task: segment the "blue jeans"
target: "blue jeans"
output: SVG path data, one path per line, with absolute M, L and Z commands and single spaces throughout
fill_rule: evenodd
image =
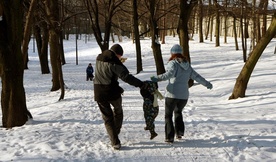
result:
M 185 99 L 179 99 L 169 98 L 165 98 L 165 138 L 173 141 L 174 139 L 175 134 L 183 136 L 184 135 L 185 127 L 182 114 L 182 111 L 187 103 L 187 100 Z M 174 124 L 172 118 L 174 114 Z

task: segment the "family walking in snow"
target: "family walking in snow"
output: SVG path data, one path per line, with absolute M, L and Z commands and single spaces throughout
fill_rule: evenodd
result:
M 149 130 L 151 135 L 150 139 L 156 138 L 157 134 L 154 129 L 154 121 L 159 112 L 159 108 L 157 98 L 162 99 L 163 98 L 162 94 L 158 91 L 158 86 L 157 82 L 168 80 L 168 84 L 166 88 L 165 99 L 165 142 L 173 143 L 175 137 L 181 139 L 184 134 L 185 127 L 183 121 L 182 112 L 187 102 L 189 95 L 189 90 L 188 81 L 192 79 L 205 86 L 209 89 L 212 89 L 212 84 L 207 81 L 194 70 L 182 55 L 182 48 L 178 45 L 174 45 L 171 49 L 171 54 L 165 74 L 150 77 L 151 81 L 142 81 L 130 74 L 127 68 L 123 65 L 122 61 L 120 61 L 123 54 L 123 49 L 119 44 L 115 44 L 108 50 L 106 50 L 97 56 L 96 61 L 94 83 L 94 98 L 97 103 L 102 114 L 102 117 L 113 148 L 117 150 L 121 148 L 121 143 L 118 137 L 121 129 L 123 120 L 122 97 L 124 90 L 119 85 L 118 78 L 130 85 L 140 88 L 140 92 L 144 99 L 143 108 L 146 125 L 145 130 Z M 174 113 L 174 123 L 172 119 Z

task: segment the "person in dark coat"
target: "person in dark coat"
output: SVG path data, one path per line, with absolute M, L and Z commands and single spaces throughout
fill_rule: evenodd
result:
M 94 70 L 93 67 L 91 63 L 89 63 L 88 67 L 86 69 L 86 78 L 87 82 L 88 80 L 92 81 L 94 77 L 93 72 L 94 74 Z
M 121 144 L 118 136 L 120 132 L 122 126 L 123 118 L 122 99 L 121 95 L 123 94 L 124 90 L 119 85 L 118 78 L 127 83 L 133 86 L 143 88 L 144 86 L 143 82 L 129 73 L 128 69 L 126 68 L 120 60 L 123 54 L 123 49 L 119 44 L 115 44 L 108 50 L 103 51 L 102 53 L 97 56 L 96 61 L 95 69 L 94 86 L 94 98 L 97 103 L 102 114 L 102 117 L 113 148 L 117 150 L 121 148 Z

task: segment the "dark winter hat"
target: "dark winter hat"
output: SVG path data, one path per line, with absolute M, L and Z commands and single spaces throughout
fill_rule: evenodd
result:
M 174 46 L 173 44 L 173 48 L 172 46 L 170 53 L 171 51 L 171 54 L 182 54 L 182 47 L 180 45 L 176 44 Z
M 115 44 L 109 49 L 114 52 L 118 55 L 121 55 L 122 57 L 123 53 L 123 49 L 119 44 Z

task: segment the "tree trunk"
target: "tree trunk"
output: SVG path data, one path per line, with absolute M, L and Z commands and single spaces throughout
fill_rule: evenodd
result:
M 219 5 L 217 1 L 218 0 L 214 0 L 214 1 L 216 8 L 216 25 L 215 30 L 216 42 L 216 46 L 215 44 L 216 47 L 220 46 L 220 20 L 219 9 Z
M 211 17 L 210 15 L 207 19 L 209 19 L 207 21 L 207 25 L 205 26 L 207 26 L 205 30 L 206 31 L 205 34 L 205 40 L 209 39 L 208 38 L 210 27 L 210 25 L 211 21 L 210 23 Z
M 0 24 L 0 71 L 2 83 L 1 101 L 2 115 L 2 121 L 3 127 L 7 128 L 11 128 L 17 126 L 21 126 L 25 124 L 28 118 L 33 118 L 28 110 L 27 111 L 25 92 L 23 82 L 24 65 L 22 53 L 21 48 L 23 25 L 23 16 L 22 7 L 23 5 L 21 0 L 14 0 L 12 1 L 5 1 L 4 4 L 2 0 L 0 3 L 0 17 L 1 15 Z
M 63 31 L 59 31 L 59 47 L 60 51 L 59 51 L 61 63 L 63 65 L 67 64 L 66 63 L 64 52 L 63 39 Z
M 224 17 L 224 42 L 226 45 L 227 41 L 227 35 L 228 31 L 227 22 L 228 17 L 226 14 Z
M 153 53 L 157 70 L 157 75 L 164 73 L 165 71 L 162 55 L 161 48 L 161 44 L 160 46 L 159 39 L 157 21 L 155 17 L 156 16 L 155 13 L 156 8 L 155 7 L 155 0 L 152 0 L 148 3 L 150 3 L 150 18 L 151 26 L 150 31 L 151 29 L 151 35 L 152 45 Z
M 37 0 L 31 0 L 31 1 L 30 5 L 29 10 L 26 17 L 26 21 L 24 29 L 24 33 L 22 45 L 22 52 L 24 60 L 24 68 L 27 69 L 28 69 L 28 64 L 27 66 L 28 60 L 28 47 L 30 39 L 31 33 L 31 29 L 33 21 L 34 11 L 37 6 Z
M 212 43 L 213 39 L 213 24 L 214 18 L 215 17 L 211 16 L 211 21 L 210 34 L 210 40 Z
M 64 94 L 65 92 L 64 87 L 64 83 L 62 71 L 62 67 L 60 51 L 60 40 L 59 42 L 60 34 L 61 30 L 59 22 L 59 10 L 58 1 L 54 0 L 45 0 L 45 4 L 47 15 L 49 22 L 49 37 L 50 55 L 50 59 L 52 67 L 52 87 L 51 91 L 55 91 L 61 89 L 61 95 L 59 99 L 60 100 L 64 98 Z
M 262 37 L 253 50 L 245 64 L 240 73 L 236 81 L 232 94 L 229 98 L 230 99 L 236 99 L 240 97 L 245 97 L 245 90 L 246 92 L 248 82 L 256 64 L 257 64 L 258 60 L 262 54 L 264 50 L 269 43 L 276 34 L 276 13 L 274 13 L 273 19 L 270 25 L 270 26 L 266 32 L 266 34 Z
M 58 64 L 56 62 L 60 60 L 59 58 L 58 41 L 59 38 L 56 32 L 52 29 L 50 29 L 49 32 L 49 38 L 50 56 L 50 60 L 52 68 L 52 86 L 51 91 L 55 91 L 60 89 L 59 77 Z
M 205 40 L 209 39 L 208 38 L 209 32 L 211 31 L 210 27 L 212 23 L 213 24 L 212 20 L 211 22 L 212 18 L 211 12 L 212 8 L 211 10 L 212 2 L 211 0 L 208 0 L 209 4 L 208 5 L 208 17 L 206 31 L 205 36 Z M 212 37 L 211 33 L 210 36 L 211 37 Z
M 44 74 L 49 74 L 50 72 L 49 66 L 48 63 L 48 51 L 49 35 L 47 27 L 45 22 L 42 22 L 40 26 L 36 25 L 34 27 L 34 33 L 36 40 L 37 45 L 38 53 L 41 69 L 41 73 Z M 42 33 L 41 31 L 42 29 Z
M 242 15 L 240 19 L 240 27 L 241 37 L 242 43 L 243 57 L 243 61 L 246 62 L 246 57 L 247 59 L 246 54 L 246 44 L 245 39 L 246 41 L 244 33 L 243 20 L 244 22 L 243 17 L 244 16 L 243 13 L 244 15 L 243 6 L 241 9 L 241 15 Z
M 162 16 L 161 21 L 162 26 L 163 30 L 159 33 L 161 33 L 161 37 L 160 38 L 161 44 L 165 44 L 165 38 L 167 34 L 166 23 L 166 10 L 167 6 L 165 5 L 167 5 L 165 2 L 163 5 L 162 3 L 163 15 L 165 16 Z
M 224 15 L 224 41 L 225 45 L 227 42 L 228 28 L 227 23 L 228 25 L 228 12 L 225 12 Z M 225 0 L 224 2 L 224 6 L 227 10 L 228 6 L 228 0 Z
M 178 27 L 179 33 L 180 44 L 183 49 L 183 54 L 187 59 L 191 64 L 191 62 L 189 48 L 188 23 L 191 13 L 194 7 L 197 3 L 197 0 L 192 0 L 188 5 L 187 0 L 182 0 L 184 1 L 180 1 L 180 15 Z M 190 88 L 192 86 L 194 82 L 193 80 L 189 80 L 189 84 Z
M 234 15 L 233 20 L 233 25 L 234 37 L 236 50 L 239 50 L 238 42 L 237 37 L 238 37 L 237 34 L 236 22 L 236 18 Z
M 263 19 L 262 31 L 261 36 L 265 34 L 266 33 L 267 23 L 267 17 L 266 13 L 264 13 L 263 16 L 262 21 Z M 263 6 L 262 8 L 265 12 L 266 10 L 268 6 L 268 0 L 262 0 L 260 4 L 260 5 L 263 4 Z
M 138 16 L 137 7 L 137 0 L 133 0 L 133 15 L 134 31 L 135 40 L 136 50 L 136 57 L 137 61 L 136 59 L 137 65 L 137 74 L 141 72 L 143 70 L 142 66 L 141 51 L 140 39 L 139 30 Z
M 199 0 L 199 4 L 198 8 L 199 6 L 199 11 L 198 15 L 199 19 L 198 17 L 199 21 L 198 19 L 199 25 L 198 23 L 199 27 L 199 41 L 200 43 L 204 42 L 203 39 L 203 26 L 202 28 L 203 24 L 203 9 L 202 0 Z

